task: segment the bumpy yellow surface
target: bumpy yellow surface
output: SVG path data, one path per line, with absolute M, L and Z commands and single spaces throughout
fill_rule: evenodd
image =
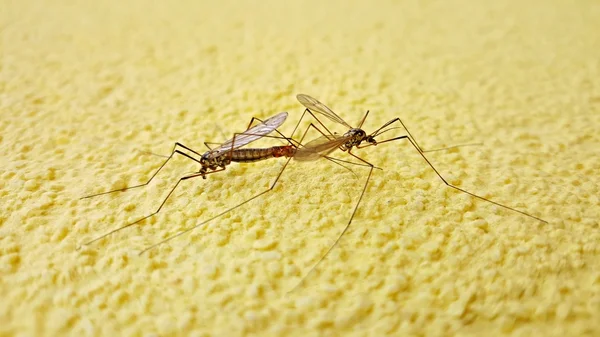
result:
M 2 36 L 0 74 L 0 336 L 382 336 L 436 335 L 600 336 L 600 160 L 597 153 L 600 146 L 600 4 L 596 1 L 198 1 L 0 1 Z M 198 170 L 197 164 L 180 156 L 170 162 L 148 187 L 81 200 L 82 196 L 145 182 L 165 159 L 145 152 L 168 154 L 176 140 L 204 153 L 204 141 L 220 142 L 246 127 L 252 116 L 265 118 L 283 110 L 291 114 L 281 131 L 290 135 L 303 110 L 294 95 L 305 92 L 321 100 L 354 126 L 369 108 L 371 112 L 363 127 L 370 132 L 394 117 L 401 117 L 424 150 L 474 142 L 480 145 L 427 153 L 428 158 L 449 183 L 547 220 L 548 224 L 476 199 L 445 186 L 406 139 L 354 152 L 384 170 L 375 170 L 348 232 L 325 260 L 309 273 L 349 220 L 369 169 L 351 165 L 352 173 L 328 161 L 290 163 L 272 192 L 140 256 L 142 249 L 205 220 L 267 188 L 286 162 L 281 159 L 228 167 L 225 172 L 183 182 L 157 216 L 77 250 L 78 246 L 155 210 L 180 176 Z M 380 135 L 379 140 L 407 134 L 402 128 Z M 257 141 L 256 146 L 283 145 L 279 139 Z M 337 132 L 346 131 L 325 118 L 324 123 Z M 351 158 L 341 152 L 332 155 L 345 160 Z

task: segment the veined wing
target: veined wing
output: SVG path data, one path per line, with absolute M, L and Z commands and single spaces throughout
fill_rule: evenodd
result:
M 300 161 L 311 161 L 316 160 L 322 157 L 326 156 L 335 150 L 347 141 L 348 141 L 349 137 L 347 137 L 336 135 L 333 136 L 329 135 L 324 135 L 309 142 L 302 147 L 298 148 L 294 156 L 294 159 Z
M 236 137 L 226 141 L 218 147 L 210 151 L 212 153 L 216 155 L 228 151 L 242 147 L 272 132 L 284 122 L 288 116 L 288 112 L 282 112 L 276 115 L 275 115 L 252 127 L 241 134 L 236 135 Z
M 303 94 L 298 94 L 297 97 L 298 101 L 312 112 L 317 112 L 325 116 L 331 120 L 335 122 L 343 125 L 349 129 L 353 128 L 345 122 L 345 121 L 326 106 L 314 98 L 310 96 Z

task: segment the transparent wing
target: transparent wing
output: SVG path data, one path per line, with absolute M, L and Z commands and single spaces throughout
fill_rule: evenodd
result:
M 331 120 L 337 123 L 341 124 L 345 126 L 349 129 L 353 128 L 345 122 L 345 121 L 326 106 L 314 98 L 310 96 L 303 94 L 298 94 L 297 97 L 298 101 L 312 112 L 317 112 L 325 116 Z
M 233 138 L 226 141 L 218 147 L 209 152 L 216 155 L 228 151 L 242 147 L 272 132 L 284 122 L 288 116 L 288 112 L 282 112 L 265 120 L 261 123 L 254 126 Z
M 294 159 L 300 161 L 311 161 L 316 160 L 324 156 L 326 156 L 337 149 L 341 145 L 348 141 L 349 137 L 339 136 L 336 135 L 332 136 L 322 136 L 309 142 L 302 147 L 298 148 L 295 155 L 294 154 Z

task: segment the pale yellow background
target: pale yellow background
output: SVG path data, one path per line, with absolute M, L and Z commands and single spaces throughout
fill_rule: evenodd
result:
M 2 1 L 0 85 L 0 336 L 355 336 L 464 335 L 567 336 L 600 335 L 599 139 L 600 105 L 600 3 L 596 1 L 284 1 Z M 80 201 L 79 197 L 145 181 L 164 159 L 138 150 L 167 154 L 176 140 L 204 152 L 203 141 L 221 141 L 244 129 L 252 116 L 265 118 L 283 110 L 291 114 L 281 131 L 289 135 L 302 111 L 296 93 L 313 94 L 354 125 L 368 108 L 372 112 L 364 126 L 368 132 L 399 115 L 425 149 L 475 142 L 483 145 L 427 154 L 446 179 L 465 189 L 547 219 L 547 225 L 447 188 L 405 140 L 355 152 L 385 170 L 375 171 L 353 224 L 336 249 L 294 292 L 287 294 L 320 258 L 348 221 L 366 175 L 365 168 L 353 168 L 358 177 L 328 162 L 292 163 L 271 193 L 140 257 L 139 251 L 182 229 L 192 226 L 266 188 L 283 165 L 283 159 L 230 167 L 224 172 L 185 182 L 157 217 L 77 251 L 78 245 L 155 210 L 178 177 L 199 167 L 181 158 L 172 161 L 148 188 Z M 400 136 L 404 130 L 395 130 L 383 136 Z M 273 139 L 256 146 L 283 144 Z M 346 131 L 326 121 L 337 132 Z

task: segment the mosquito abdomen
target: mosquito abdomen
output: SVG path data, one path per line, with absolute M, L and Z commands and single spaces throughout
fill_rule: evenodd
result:
M 289 145 L 287 146 L 276 146 L 268 148 L 260 148 L 238 149 L 232 151 L 231 156 L 231 161 L 243 163 L 260 161 L 275 157 L 290 157 L 294 155 L 296 150 L 294 146 Z M 226 152 L 224 155 L 227 156 Z

